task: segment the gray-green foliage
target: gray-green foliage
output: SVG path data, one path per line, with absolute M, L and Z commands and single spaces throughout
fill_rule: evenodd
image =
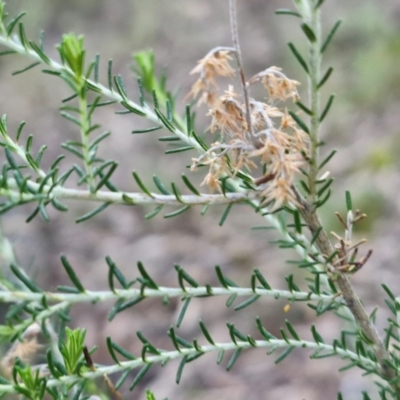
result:
M 175 111 L 176 99 L 167 91 L 164 78 L 155 77 L 153 55 L 147 51 L 135 55 L 139 102 L 133 101 L 126 90 L 123 78 L 115 74 L 110 60 L 106 77 L 99 77 L 100 57 L 88 62 L 85 56 L 84 38 L 73 34 L 64 35 L 58 49 L 61 61 L 50 59 L 43 46 L 43 36 L 38 44 L 27 39 L 20 15 L 14 18 L 6 15 L 4 3 L 0 3 L 0 55 L 23 56 L 29 63 L 13 75 L 40 67 L 44 73 L 58 77 L 72 93 L 62 104 L 61 113 L 79 133 L 81 139 L 62 143 L 61 147 L 78 161 L 64 173 L 59 173 L 64 154 L 56 158 L 48 169 L 43 169 L 41 161 L 47 146 L 42 145 L 37 153 L 32 152 L 33 137 L 24 138 L 22 122 L 17 132 L 9 132 L 5 114 L 0 121 L 0 131 L 4 160 L 0 178 L 1 214 L 28 202 L 36 206 L 28 221 L 40 216 L 49 222 L 48 207 L 67 213 L 66 199 L 98 202 L 98 206 L 75 221 L 84 222 L 117 203 L 132 206 L 144 204 L 155 206 L 146 218 L 159 218 L 165 205 L 175 206 L 175 210 L 164 214 L 165 219 L 185 213 L 191 207 L 203 206 L 202 215 L 214 204 L 226 204 L 219 222 L 221 226 L 236 203 L 243 203 L 256 211 L 262 221 L 281 234 L 277 246 L 296 250 L 299 258 L 290 262 L 306 272 L 307 291 L 300 290 L 292 274 L 286 277 L 287 290 L 274 289 L 259 270 L 254 270 L 247 282 L 234 282 L 219 266 L 215 267 L 217 287 L 196 281 L 182 266 L 176 265 L 176 287 L 164 287 L 158 276 L 150 276 L 144 265 L 138 261 L 136 278 L 126 277 L 109 255 L 105 259 L 108 269 L 108 291 L 90 291 L 85 288 L 67 257 L 62 255 L 61 263 L 71 282 L 71 286 L 59 286 L 57 292 L 48 292 L 37 286 L 21 267 L 12 263 L 9 267 L 20 285 L 3 284 L 0 289 L 0 301 L 10 304 L 5 324 L 0 326 L 0 339 L 9 349 L 3 361 L 4 377 L 0 377 L 0 395 L 14 393 L 28 399 L 42 399 L 46 394 L 55 399 L 85 399 L 93 392 L 92 380 L 119 373 L 119 378 L 107 388 L 116 396 L 124 383 L 132 391 L 153 365 L 180 359 L 175 382 L 180 383 L 185 365 L 208 353 L 215 353 L 219 364 L 227 351 L 232 353 L 226 367 L 229 372 L 245 349 L 256 348 L 274 355 L 276 364 L 282 361 L 296 348 L 311 349 L 311 358 L 339 357 L 346 361 L 341 370 L 356 368 L 375 376 L 381 399 L 399 398 L 399 302 L 386 285 L 387 304 L 394 317 L 388 320 L 385 337 L 381 341 L 373 327 L 375 315 L 366 317 L 354 304 L 362 307 L 349 282 L 349 276 L 363 266 L 368 257 L 358 259 L 350 247 L 352 226 L 363 216 L 353 209 L 350 192 L 346 193 L 347 215 L 341 219 L 345 229 L 345 237 L 335 248 L 331 245 L 318 218 L 318 208 L 323 206 L 330 196 L 332 179 L 319 174 L 335 153 L 333 149 L 324 160 L 318 160 L 320 124 L 327 116 L 335 97 L 329 96 L 326 104 L 320 105 L 319 95 L 333 68 L 321 73 L 321 56 L 326 53 L 340 23 L 335 24 L 324 37 L 321 32 L 319 16 L 323 0 L 294 0 L 294 10 L 279 10 L 276 14 L 283 14 L 299 22 L 309 47 L 309 54 L 301 54 L 292 42 L 288 46 L 307 77 L 310 88 L 309 104 L 297 101 L 298 109 L 289 111 L 290 116 L 310 137 L 310 152 L 301 178 L 294 189 L 298 199 L 297 204 L 287 204 L 270 213 L 271 203 L 265 203 L 256 184 L 245 168 L 220 178 L 221 194 L 204 193 L 183 174 L 182 180 L 169 185 L 154 176 L 153 180 L 160 193 L 152 192 L 137 172 L 132 171 L 132 178 L 140 190 L 136 192 L 123 192 L 113 184 L 113 175 L 118 167 L 118 160 L 104 160 L 97 151 L 111 132 L 100 132 L 95 121 L 99 107 L 117 106 L 117 114 L 135 114 L 154 123 L 150 129 L 134 130 L 133 134 L 149 134 L 160 129 L 167 133 L 158 139 L 171 145 L 165 153 L 190 159 L 192 150 L 202 155 L 210 148 L 205 136 L 198 133 L 193 123 L 193 113 L 189 105 L 183 117 Z M 179 336 L 179 327 L 189 310 L 192 298 L 226 296 L 228 308 L 241 296 L 243 301 L 236 301 L 235 310 L 242 310 L 262 297 L 302 303 L 315 311 L 316 316 L 328 313 L 347 322 L 346 330 L 338 332 L 333 343 L 327 343 L 314 325 L 310 326 L 312 341 L 303 340 L 292 323 L 287 320 L 278 337 L 268 332 L 256 315 L 257 338 L 244 334 L 231 323 L 226 324 L 230 339 L 227 343 L 216 343 L 203 321 L 198 321 L 202 336 L 189 341 Z M 69 310 L 77 304 L 114 301 L 107 317 L 111 324 L 116 315 L 151 297 L 180 299 L 182 307 L 174 327 L 169 328 L 170 347 L 163 349 L 155 347 L 140 331 L 136 335 L 143 345 L 141 354 L 132 354 L 108 336 L 106 345 L 114 364 L 94 365 L 90 356 L 96 349 L 85 348 L 85 329 L 70 330 L 66 325 L 70 322 Z M 31 345 L 33 354 L 38 350 L 31 332 L 37 326 L 48 340 L 45 363 L 38 365 L 20 355 L 16 349 Z M 185 187 L 191 194 L 183 196 L 179 187 Z M 152 392 L 147 392 L 147 399 L 154 399 Z

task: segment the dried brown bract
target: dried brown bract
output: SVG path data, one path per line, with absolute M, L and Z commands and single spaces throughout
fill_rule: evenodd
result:
M 335 214 L 345 229 L 344 238 L 333 232 L 331 232 L 338 242 L 335 247 L 338 253 L 338 258 L 334 265 L 337 270 L 346 273 L 354 273 L 361 269 L 368 260 L 372 254 L 372 250 L 367 251 L 366 255 L 357 260 L 358 251 L 360 246 L 366 242 L 366 238 L 352 244 L 352 233 L 353 225 L 367 216 L 358 210 L 357 210 L 354 215 L 352 211 L 348 211 L 346 220 L 338 213 Z

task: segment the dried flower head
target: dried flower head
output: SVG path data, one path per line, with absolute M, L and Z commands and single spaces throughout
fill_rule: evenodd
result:
M 290 98 L 295 101 L 299 100 L 299 96 L 297 90 L 297 86 L 301 84 L 294 80 L 289 79 L 281 72 L 281 68 L 276 67 L 272 66 L 261 72 L 255 75 L 250 79 L 249 84 L 251 84 L 260 80 L 263 85 L 267 90 L 271 101 L 275 99 L 285 100 Z
M 220 132 L 222 137 L 226 133 L 232 137 L 237 137 L 238 133 L 246 130 L 246 124 L 243 106 L 237 99 L 240 96 L 234 92 L 232 84 L 231 86 L 230 84 L 228 90 L 214 102 L 207 115 L 212 115 L 212 121 L 209 129 L 213 134 L 216 130 Z
M 230 62 L 232 59 L 231 54 L 235 50 L 230 48 L 216 47 L 218 48 L 213 49 L 202 59 L 198 61 L 198 65 L 189 74 L 193 74 L 197 73 L 201 75 L 192 87 L 189 95 L 196 99 L 201 92 L 202 94 L 199 99 L 198 104 L 204 103 L 209 105 L 212 104 L 215 98 L 213 89 L 216 89 L 217 85 L 216 86 L 215 78 L 219 76 L 226 77 L 233 77 L 235 74 L 235 70 L 230 66 Z
M 212 118 L 209 131 L 220 135 L 220 139 L 211 145 L 210 149 L 200 157 L 193 160 L 192 169 L 196 169 L 199 164 L 209 165 L 209 171 L 202 183 L 208 186 L 211 191 L 221 191 L 220 179 L 225 176 L 234 177 L 240 169 L 247 173 L 262 166 L 265 172 L 264 178 L 253 178 L 257 186 L 264 204 L 273 203 L 272 207 L 277 208 L 287 203 L 297 204 L 295 194 L 292 188 L 295 177 L 304 163 L 309 145 L 309 137 L 297 124 L 284 108 L 279 108 L 272 102 L 276 100 L 299 99 L 297 88 L 299 83 L 286 77 L 278 67 L 271 67 L 253 76 L 247 85 L 260 81 L 268 91 L 268 102 L 263 102 L 250 98 L 248 108 L 241 97 L 234 89 L 233 85 L 229 85 L 227 90 L 220 96 L 216 92 L 215 76 L 233 77 L 234 71 L 229 64 L 231 50 L 222 50 L 218 48 L 211 51 L 200 61 L 191 73 L 200 73 L 200 78 L 193 86 L 190 94 L 209 106 L 208 115 Z M 250 113 L 250 120 L 246 116 L 246 108 Z M 249 129 L 247 121 L 253 126 Z

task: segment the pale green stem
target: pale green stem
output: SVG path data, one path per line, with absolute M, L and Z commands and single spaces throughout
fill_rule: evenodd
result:
M 310 134 L 311 143 L 310 152 L 310 163 L 308 180 L 310 195 L 308 199 L 304 199 L 300 193 L 296 191 L 297 199 L 300 205 L 299 211 L 313 236 L 323 226 L 317 211 L 314 205 L 317 196 L 315 183 L 317 179 L 318 170 L 318 166 L 320 114 L 320 102 L 318 85 L 320 80 L 321 44 L 320 8 L 315 8 L 313 0 L 303 0 L 302 5 L 309 6 L 299 10 L 303 17 L 303 21 L 309 25 L 315 36 L 316 41 L 310 41 L 308 65 L 309 69 L 309 96 L 310 106 L 312 113 L 311 119 Z M 385 360 L 389 360 L 390 356 L 383 343 L 378 333 L 376 328 L 369 318 L 347 275 L 339 271 L 335 271 L 332 277 L 335 281 L 341 292 L 348 308 L 351 312 L 359 327 L 367 338 L 371 341 L 371 346 L 380 365 L 382 376 L 387 380 L 392 379 L 396 374 L 388 365 Z M 316 244 L 324 257 L 327 257 L 334 253 L 334 248 L 326 233 L 325 229 L 322 229 L 319 234 L 316 240 Z M 332 265 L 335 265 L 336 258 L 332 260 Z
M 83 157 L 83 161 L 85 169 L 87 176 L 87 184 L 89 189 L 92 194 L 95 188 L 95 180 L 93 174 L 93 165 L 90 160 L 89 138 L 90 130 L 90 119 L 88 113 L 86 91 L 84 88 L 84 80 L 82 87 L 78 96 L 79 101 L 80 119 L 81 124 L 80 131 L 81 137 Z
M 286 348 L 290 347 L 324 351 L 327 353 L 334 353 L 343 359 L 360 362 L 360 364 L 369 369 L 378 369 L 378 364 L 369 359 L 349 350 L 326 344 L 300 340 L 292 340 L 270 339 L 269 341 L 263 340 L 256 340 L 251 344 L 246 341 L 240 341 L 225 343 L 219 343 L 204 345 L 201 346 L 201 353 L 213 353 L 221 351 L 233 351 L 239 349 L 262 348 L 271 349 Z M 94 380 L 96 378 L 136 368 L 149 364 L 160 363 L 189 356 L 194 356 L 200 352 L 194 348 L 181 348 L 180 350 L 168 351 L 160 350 L 160 355 L 146 355 L 144 359 L 141 357 L 134 360 L 122 361 L 118 364 L 107 366 L 97 366 L 95 371 L 82 372 L 78 375 L 63 376 L 58 379 L 49 379 L 46 384 L 47 387 L 58 387 L 62 385 L 71 385 L 80 382 L 84 379 Z M 0 384 L 0 393 L 16 393 L 15 385 Z M 19 386 L 24 387 L 21 383 Z
M 309 292 L 300 292 L 284 290 L 256 288 L 253 292 L 252 288 L 228 287 L 230 288 L 217 287 L 185 287 L 185 290 L 179 288 L 163 287 L 161 286 L 157 289 L 130 289 L 126 290 L 118 289 L 114 291 L 86 291 L 83 293 L 59 293 L 43 292 L 39 293 L 23 291 L 0 291 L 0 301 L 3 303 L 17 303 L 23 301 L 39 302 L 44 299 L 49 303 L 57 303 L 57 308 L 51 312 L 59 311 L 60 307 L 58 303 L 62 303 L 61 309 L 69 305 L 86 302 L 95 303 L 106 301 L 116 301 L 120 299 L 129 300 L 142 297 L 147 298 L 176 298 L 203 297 L 211 294 L 213 296 L 230 296 L 234 294 L 238 296 L 262 296 L 286 299 L 290 301 L 315 301 L 334 302 L 338 304 L 343 304 L 342 300 L 336 296 L 324 294 L 316 294 Z M 48 314 L 45 314 L 39 318 L 40 320 L 48 318 Z M 50 311 L 56 305 L 54 305 L 48 307 Z
M 319 155 L 319 145 L 320 109 L 320 95 L 318 85 L 320 81 L 321 54 L 321 38 L 320 15 L 319 7 L 316 11 L 312 6 L 311 20 L 307 21 L 315 35 L 316 40 L 314 42 L 310 42 L 309 53 L 309 73 L 308 77 L 309 97 L 309 102 L 312 115 L 310 121 L 310 156 L 308 176 L 308 185 L 310 192 L 310 200 L 313 204 L 317 198 L 316 182 L 318 173 Z

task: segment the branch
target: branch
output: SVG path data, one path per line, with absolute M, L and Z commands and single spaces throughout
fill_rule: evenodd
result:
M 75 73 L 68 67 L 59 63 L 48 57 L 48 61 L 46 64 L 44 61 L 34 50 L 24 47 L 20 42 L 17 36 L 7 37 L 0 34 L 0 44 L 16 52 L 48 66 L 52 70 L 56 72 L 66 72 L 71 76 L 75 76 Z M 108 98 L 120 103 L 124 101 L 127 102 L 128 106 L 139 111 L 144 114 L 144 117 L 159 124 L 160 120 L 156 113 L 146 105 L 143 107 L 129 99 L 125 99 L 118 93 L 97 82 L 85 78 L 86 82 L 90 88 Z M 175 126 L 174 132 L 179 138 L 203 153 L 204 151 L 200 145 L 195 139 L 190 137 Z
M 339 356 L 343 359 L 348 359 L 352 361 L 356 361 L 369 371 L 377 368 L 377 364 L 371 360 L 346 349 L 341 348 L 323 343 L 317 343 L 308 341 L 287 339 L 288 340 L 274 339 L 267 340 L 240 341 L 225 343 L 218 343 L 188 348 L 181 348 L 175 351 L 171 351 L 159 350 L 160 355 L 146 355 L 136 359 L 128 361 L 121 361 L 119 364 L 107 366 L 96 366 L 94 371 L 82 372 L 78 375 L 61 376 L 57 379 L 48 379 L 45 386 L 49 388 L 65 385 L 73 385 L 86 379 L 93 381 L 96 378 L 117 373 L 136 368 L 157 363 L 165 363 L 170 360 L 216 352 L 254 348 L 270 348 L 275 350 L 279 348 L 304 348 Z M 16 385 L 6 384 L 0 384 L 0 394 L 12 393 L 16 393 Z M 24 387 L 21 383 L 19 386 Z
M 387 379 L 393 379 L 396 375 L 395 371 L 389 367 L 385 360 L 390 360 L 390 356 L 383 343 L 377 331 L 375 326 L 371 321 L 352 285 L 347 275 L 335 269 L 333 277 L 339 288 L 347 306 L 353 315 L 355 320 L 362 331 L 371 343 L 373 349 L 382 371 L 382 375 Z M 316 243 L 321 253 L 327 257 L 334 253 L 334 249 L 325 231 L 322 227 L 322 224 L 318 215 L 313 208 L 306 202 L 304 198 L 298 194 L 298 200 L 302 206 L 298 209 L 309 228 L 312 235 L 320 231 L 316 239 Z M 337 257 L 332 260 L 333 265 Z
M 247 82 L 246 81 L 242 59 L 238 33 L 237 29 L 236 0 L 229 0 L 230 19 L 232 39 L 233 44 L 235 49 L 235 53 L 240 75 L 240 79 L 242 87 L 246 111 L 246 117 L 247 129 L 250 135 L 250 138 L 255 148 L 257 148 L 251 119 L 250 104 Z
M 217 287 L 195 287 L 175 288 L 158 286 L 158 289 L 131 289 L 127 290 L 117 289 L 114 291 L 93 291 L 87 290 L 83 293 L 36 292 L 18 291 L 0 291 L 0 301 L 3 303 L 17 303 L 23 301 L 35 301 L 40 302 L 44 300 L 49 303 L 63 303 L 61 308 L 71 304 L 84 303 L 96 303 L 102 301 L 115 301 L 121 299 L 128 300 L 138 298 L 162 298 L 166 297 L 171 298 L 177 297 L 182 298 L 210 296 L 230 296 L 234 294 L 238 296 L 261 296 L 279 298 L 284 298 L 290 301 L 333 301 L 339 304 L 343 302 L 337 296 L 325 294 L 316 294 L 308 292 L 296 292 L 274 289 L 268 290 L 260 288 L 249 288 L 231 287 L 227 288 Z
M 43 199 L 50 198 L 90 201 L 105 202 L 114 204 L 133 205 L 159 205 L 182 206 L 182 204 L 191 205 L 220 204 L 227 204 L 246 201 L 257 197 L 258 193 L 252 191 L 237 193 L 213 194 L 203 193 L 199 195 L 180 195 L 178 200 L 175 195 L 164 195 L 151 193 L 151 196 L 144 193 L 134 192 L 122 192 L 100 191 L 92 193 L 88 190 L 74 189 L 70 189 L 60 186 L 54 186 L 44 185 L 40 193 L 35 194 L 21 193 L 18 190 L 18 185 L 14 178 L 9 178 L 7 182 L 9 189 L 0 188 L 0 196 L 7 197 L 18 202 L 23 203 L 37 201 L 39 194 Z M 39 190 L 40 184 L 29 180 L 26 185 L 35 192 Z

